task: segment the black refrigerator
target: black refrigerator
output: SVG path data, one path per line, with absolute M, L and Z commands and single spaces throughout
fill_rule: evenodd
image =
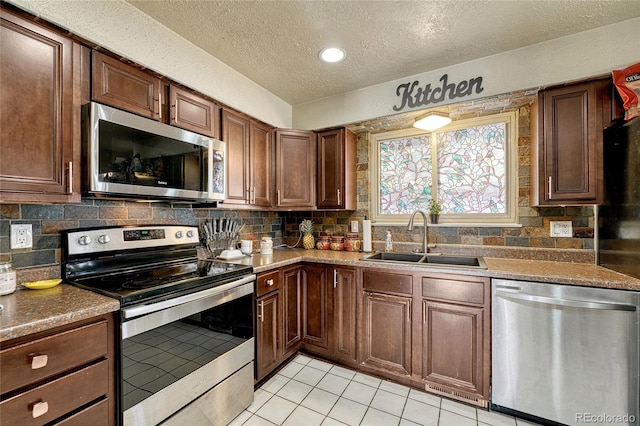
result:
M 598 244 L 599 264 L 603 266 L 633 277 L 640 279 L 640 116 L 626 123 L 604 129 L 604 201 L 598 210 Z

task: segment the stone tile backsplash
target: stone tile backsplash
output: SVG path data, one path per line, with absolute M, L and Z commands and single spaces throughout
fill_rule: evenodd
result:
M 40 279 L 60 276 L 61 248 L 60 230 L 99 226 L 151 224 L 184 224 L 199 225 L 209 218 L 225 216 L 242 219 L 246 226 L 240 238 L 257 240 L 266 235 L 273 237 L 276 245 L 282 242 L 294 243 L 299 236 L 298 226 L 302 219 L 311 219 L 314 223 L 314 235 L 325 230 L 337 235 L 347 233 L 351 220 L 358 220 L 361 234 L 363 218 L 369 214 L 369 133 L 406 128 L 414 118 L 407 115 L 401 119 L 389 117 L 350 126 L 358 135 L 357 153 L 358 157 L 357 172 L 358 209 L 354 211 L 270 212 L 239 210 L 209 209 L 194 209 L 187 205 L 163 203 L 120 201 L 86 198 L 79 204 L 54 205 L 0 204 L 0 261 L 12 261 L 22 279 Z M 495 256 L 588 262 L 594 262 L 593 207 L 533 207 L 534 173 L 532 162 L 533 143 L 530 131 L 530 105 L 536 93 L 517 93 L 512 96 L 512 108 L 517 108 L 519 113 L 518 168 L 519 193 L 518 202 L 520 227 L 433 226 L 429 228 L 429 242 L 438 244 L 438 250 Z M 392 232 L 396 250 L 416 248 L 421 238 L 420 229 L 409 233 L 404 226 L 373 226 L 374 248 L 381 249 L 387 229 Z M 12 223 L 29 223 L 33 224 L 34 244 L 32 249 L 10 250 L 10 227 Z M 453 116 L 463 118 L 497 112 L 485 102 L 474 101 L 449 111 Z M 550 238 L 550 224 L 551 220 L 571 220 L 573 225 L 574 238 Z M 508 110 L 501 101 L 500 111 Z

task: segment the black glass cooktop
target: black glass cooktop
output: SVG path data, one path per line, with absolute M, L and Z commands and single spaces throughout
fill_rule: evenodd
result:
M 195 260 L 173 264 L 149 267 L 138 267 L 128 271 L 123 271 L 70 280 L 74 285 L 115 298 L 119 299 L 122 306 L 128 305 L 136 302 L 152 300 L 154 301 L 170 297 L 175 297 L 176 293 L 186 294 L 208 287 L 214 287 L 234 280 L 244 275 L 251 274 L 254 269 L 250 266 L 203 260 Z

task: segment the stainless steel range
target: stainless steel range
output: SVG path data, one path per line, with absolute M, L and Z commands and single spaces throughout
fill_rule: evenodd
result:
M 72 230 L 63 233 L 64 248 L 63 278 L 80 287 L 116 298 L 121 302 L 119 336 L 119 386 L 121 421 L 123 425 L 188 424 L 225 425 L 253 401 L 254 344 L 253 297 L 255 276 L 251 267 L 211 261 L 198 261 L 197 248 L 199 244 L 198 228 L 191 226 L 160 225 L 155 226 L 115 227 Z

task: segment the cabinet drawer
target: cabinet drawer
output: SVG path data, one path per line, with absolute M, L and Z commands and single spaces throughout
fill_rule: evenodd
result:
M 256 283 L 257 295 L 259 296 L 280 288 L 280 271 L 274 271 L 272 272 L 262 274 L 257 277 L 257 285 Z
M 108 361 L 104 360 L 98 363 L 57 379 L 1 402 L 0 407 L 3 423 L 23 426 L 32 425 L 40 425 L 54 420 L 98 398 L 107 394 L 109 377 Z M 41 414 L 36 413 L 41 409 Z
M 489 285 L 484 279 L 469 277 L 470 278 L 462 277 L 453 279 L 433 277 L 422 277 L 422 296 L 426 298 L 481 305 L 485 305 L 485 285 Z
M 109 404 L 107 398 L 77 413 L 59 422 L 54 424 L 58 426 L 84 426 L 88 425 L 97 426 L 108 426 L 109 422 Z
M 366 270 L 363 275 L 363 290 L 380 293 L 397 294 L 412 295 L 412 275 L 403 275 L 396 273 L 384 272 L 377 270 Z
M 0 393 L 4 394 L 24 386 L 55 375 L 106 356 L 108 349 L 108 334 L 107 321 L 102 321 L 75 329 L 59 333 L 6 349 L 0 350 Z

